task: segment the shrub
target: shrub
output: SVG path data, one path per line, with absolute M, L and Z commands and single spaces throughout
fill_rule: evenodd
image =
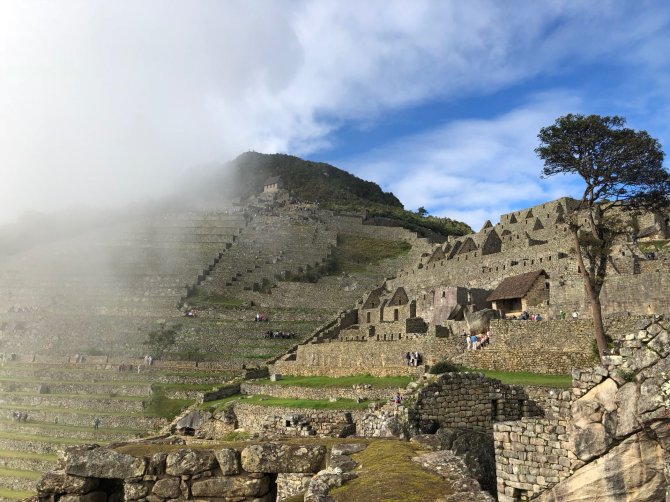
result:
M 459 372 L 463 369 L 461 367 L 452 363 L 448 361 L 440 361 L 430 367 L 428 373 L 433 374 L 440 374 L 450 372 Z

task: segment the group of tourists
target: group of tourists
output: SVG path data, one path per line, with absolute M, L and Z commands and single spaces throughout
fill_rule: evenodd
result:
M 419 366 L 422 362 L 422 355 L 417 351 L 413 352 L 407 352 L 404 357 L 406 365 L 415 367 Z
M 463 329 L 462 335 L 466 340 L 466 350 L 476 350 L 481 349 L 489 344 L 491 340 L 491 331 L 489 328 L 487 331 L 480 334 L 476 334 L 472 333 L 470 335 Z
M 14 411 L 13 413 L 12 411 L 12 421 L 15 422 L 23 422 L 23 423 L 27 422 L 28 418 L 28 414 L 29 413 L 25 412 Z
M 521 320 L 540 321 L 544 319 L 540 313 L 530 313 L 526 311 L 523 311 L 518 317 L 516 316 L 512 316 L 512 319 Z
M 575 310 L 574 310 L 571 315 L 571 316 L 573 320 L 577 320 L 581 317 L 579 311 Z M 562 309 L 559 313 L 559 319 L 562 320 L 566 320 L 567 316 L 566 311 L 565 313 Z
M 270 339 L 291 339 L 296 337 L 296 334 L 292 332 L 274 331 L 268 330 L 262 334 L 263 338 Z

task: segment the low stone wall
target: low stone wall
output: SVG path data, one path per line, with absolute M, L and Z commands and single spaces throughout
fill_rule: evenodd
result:
M 63 470 L 48 472 L 38 484 L 38 501 L 43 502 L 51 500 L 150 500 L 155 501 L 178 500 L 234 500 L 238 502 L 267 502 L 284 499 L 303 491 L 307 480 L 320 470 L 326 455 L 326 447 L 318 445 L 290 445 L 267 443 L 260 445 L 251 445 L 241 450 L 226 448 L 207 450 L 185 448 L 144 457 L 137 457 L 95 446 L 74 447 L 67 451 L 63 463 Z
M 252 433 L 258 433 L 264 437 L 287 436 L 315 436 L 344 437 L 355 434 L 357 422 L 361 420 L 364 412 L 348 410 L 320 410 L 262 406 L 252 405 L 244 403 L 235 403 L 234 410 L 238 427 Z
M 377 388 L 364 385 L 360 385 L 344 388 L 339 387 L 317 388 L 282 385 L 266 385 L 247 383 L 243 383 L 240 388 L 241 392 L 248 395 L 265 395 L 284 398 L 315 399 L 331 399 L 329 398 L 359 399 L 387 401 L 391 399 L 399 389 L 395 387 L 391 388 Z

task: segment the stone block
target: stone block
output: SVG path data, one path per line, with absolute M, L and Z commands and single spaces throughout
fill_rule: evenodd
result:
M 146 467 L 144 459 L 140 459 L 105 448 L 97 448 L 78 452 L 70 451 L 65 470 L 66 473 L 76 476 L 111 479 L 115 478 L 122 479 L 140 477 L 144 475 Z
M 247 447 L 242 452 L 241 456 L 243 470 L 250 472 L 279 473 L 301 473 L 318 472 L 325 457 L 326 450 L 325 446 L 295 446 L 273 443 L 265 443 Z
M 192 475 L 199 474 L 205 471 L 213 469 L 216 465 L 216 458 L 213 453 L 209 451 L 189 449 L 182 449 L 167 455 L 166 461 L 166 473 L 173 476 Z
M 260 479 L 242 475 L 234 476 L 214 477 L 204 480 L 193 481 L 191 485 L 191 492 L 194 497 L 221 497 L 224 499 L 233 500 L 237 498 L 248 497 L 260 497 L 268 493 L 270 486 L 268 477 L 264 476 Z
M 222 448 L 224 449 L 215 450 L 214 454 L 218 462 L 220 468 L 224 476 L 230 475 L 239 474 L 240 470 L 240 465 L 239 454 L 236 449 L 228 448 Z

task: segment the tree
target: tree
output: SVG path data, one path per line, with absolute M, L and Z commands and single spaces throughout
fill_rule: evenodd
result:
M 428 216 L 428 211 L 425 209 L 426 208 L 422 206 L 418 208 L 417 213 L 420 215 L 418 216 L 425 217 L 427 214 Z
M 175 324 L 161 323 L 159 327 L 151 330 L 148 334 L 147 339 L 144 343 L 144 345 L 148 346 L 155 356 L 159 358 L 176 343 L 176 336 L 181 324 Z
M 637 131 L 624 127 L 625 119 L 617 116 L 579 115 L 569 114 L 557 119 L 553 125 L 541 129 L 538 135 L 540 146 L 534 151 L 544 161 L 543 178 L 560 174 L 579 175 L 586 184 L 577 209 L 568 222 L 572 233 L 578 269 L 582 277 L 591 305 L 595 336 L 601 358 L 608 345 L 603 326 L 600 295 L 606 275 L 611 250 L 616 238 L 625 231 L 619 217 L 627 212 L 654 211 L 667 209 L 669 203 L 670 175 L 663 165 L 664 155 L 660 143 L 645 131 Z

